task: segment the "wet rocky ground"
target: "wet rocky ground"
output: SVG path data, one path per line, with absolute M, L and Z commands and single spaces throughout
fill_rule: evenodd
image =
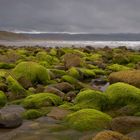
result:
M 140 107 L 139 109 L 140 101 L 140 51 L 128 49 L 123 46 L 112 49 L 108 47 L 96 49 L 89 46 L 82 48 L 61 48 L 57 47 L 55 48 L 31 47 L 26 46 L 18 48 L 12 47 L 0 46 L 0 139 L 7 140 L 86 140 L 140 140 Z

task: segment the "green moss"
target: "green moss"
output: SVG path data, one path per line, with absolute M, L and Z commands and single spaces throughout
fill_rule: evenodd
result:
M 64 102 L 63 104 L 59 106 L 60 108 L 69 109 L 75 104 L 68 102 Z
M 82 78 L 91 78 L 95 77 L 96 74 L 95 74 L 94 70 L 84 68 L 80 68 L 79 71 L 80 71 L 82 76 L 84 77 Z
M 7 100 L 7 98 L 5 94 L 3 93 L 5 92 L 0 91 L 0 107 L 2 107 L 6 104 Z
M 67 74 L 66 71 L 57 69 L 50 69 L 50 70 L 55 76 L 56 77 L 60 77 Z
M 72 67 L 68 70 L 68 74 L 73 77 L 77 79 L 81 78 L 80 77 L 79 71 L 74 67 Z
M 10 96 L 10 98 L 15 99 L 22 98 L 26 96 L 27 96 L 27 91 L 15 80 L 12 76 L 8 76 L 6 80 L 7 80 L 8 86 L 8 90 L 12 92 Z
M 69 127 L 74 129 L 82 131 L 91 130 L 100 130 L 105 129 L 108 125 L 108 123 L 113 119 L 110 116 L 102 112 L 98 111 L 94 109 L 84 109 L 80 110 L 67 116 L 66 119 L 66 121 Z
M 26 111 L 23 113 L 23 118 L 27 119 L 31 120 L 29 119 L 34 119 L 38 118 L 42 116 L 42 113 L 39 111 L 35 109 L 31 109 Z
M 98 69 L 100 68 L 96 69 L 93 69 L 94 73 L 97 75 L 105 75 L 106 73 L 106 71 L 102 69 Z
M 122 64 L 122 65 L 125 64 L 129 63 L 129 60 L 126 54 L 124 53 L 117 53 L 113 55 L 113 61 L 112 59 L 113 63 Z
M 122 65 L 117 64 L 113 64 L 107 67 L 107 69 L 114 71 L 121 71 L 126 70 L 130 70 L 130 68 Z
M 108 100 L 107 96 L 104 94 L 98 91 L 88 89 L 84 91 L 82 91 L 76 96 L 75 100 L 75 104 L 72 108 L 71 106 L 71 109 L 76 110 L 87 108 L 91 108 L 101 110 L 105 109 L 107 106 L 109 101 Z
M 140 89 L 137 88 L 128 84 L 123 83 L 119 82 L 120 83 L 116 83 L 111 85 L 106 89 L 105 93 L 109 98 L 111 104 L 110 107 L 120 107 L 125 106 L 131 104 L 135 104 L 139 105 L 140 103 Z
M 135 63 L 136 63 L 140 62 L 140 54 L 133 54 L 131 55 L 130 56 L 130 62 Z
M 47 84 L 50 79 L 50 76 L 48 70 L 44 67 L 38 64 L 39 63 L 31 62 L 22 62 L 20 63 L 14 68 L 12 72 L 15 77 L 17 80 L 22 77 L 24 77 L 24 78 L 29 80 L 33 84 L 39 83 L 40 84 Z
M 54 94 L 50 93 L 40 93 L 32 95 L 31 95 L 25 98 L 23 102 L 22 101 L 22 105 L 26 108 L 39 108 L 47 106 L 54 106 L 52 105 L 56 106 L 61 104 L 62 103 L 62 99 L 58 96 Z
M 69 75 L 64 75 L 63 77 L 62 75 L 62 80 L 63 80 L 71 84 L 77 84 L 78 80 L 73 77 Z
M 0 69 L 11 69 L 15 67 L 15 65 L 10 63 L 4 63 L 0 62 Z
M 86 60 L 93 61 L 101 60 L 102 59 L 102 55 L 100 54 L 91 54 L 90 56 L 86 57 Z
M 49 53 L 50 55 L 55 56 L 57 55 L 57 51 L 56 48 L 52 48 Z
M 36 58 L 40 61 L 45 61 L 51 65 L 57 63 L 59 63 L 59 59 L 57 57 L 49 55 L 45 52 L 38 52 L 36 56 Z
M 136 116 L 140 117 L 140 112 L 138 112 L 133 115 Z

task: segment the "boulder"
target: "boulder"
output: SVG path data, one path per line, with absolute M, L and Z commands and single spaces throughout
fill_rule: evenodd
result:
M 131 132 L 128 134 L 126 135 L 134 139 L 135 140 L 140 140 L 140 130 L 136 130 L 138 131 Z
M 94 138 L 91 139 L 93 140 L 135 140 L 133 139 L 128 137 L 120 133 L 113 131 L 106 130 L 106 131 L 99 132 Z
M 130 84 L 139 88 L 140 88 L 140 70 L 129 70 L 127 71 L 123 71 L 111 73 L 109 76 L 109 80 L 111 83 L 122 82 Z
M 117 131 L 121 133 L 126 134 L 131 132 L 135 130 L 139 130 L 140 128 L 140 117 L 130 116 L 124 116 L 122 117 L 118 117 L 113 119 L 111 123 L 111 129 L 115 131 Z
M 57 95 L 61 97 L 61 99 L 62 97 L 63 99 L 65 94 L 63 92 L 56 88 L 51 86 L 47 86 L 44 90 L 44 92 L 52 93 Z
M 76 112 L 69 114 L 65 119 L 67 125 L 71 128 L 81 131 L 86 131 L 91 130 L 95 131 L 100 130 L 107 128 L 108 128 L 110 121 L 111 123 L 112 118 L 108 115 L 100 111 L 93 109 L 84 109 L 80 110 Z
M 13 105 L 5 107 L 0 110 L 0 128 L 15 128 L 21 125 L 22 123 L 22 114 L 25 110 L 23 107 L 15 105 Z
M 60 120 L 67 116 L 67 115 L 71 113 L 71 111 L 68 111 L 68 110 L 57 107 L 54 107 L 51 111 L 51 112 L 46 115 L 49 117 L 51 117 L 57 120 Z
M 63 82 L 59 83 L 50 85 L 51 86 L 58 89 L 59 90 L 65 93 L 70 91 L 73 90 L 74 90 L 74 86 L 70 84 L 67 82 Z

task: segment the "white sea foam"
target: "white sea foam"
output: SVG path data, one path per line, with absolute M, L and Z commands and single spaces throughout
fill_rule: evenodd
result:
M 126 46 L 128 48 L 140 50 L 140 41 L 43 41 L 45 40 L 34 41 L 28 40 L 30 41 L 0 41 L 0 44 L 8 46 L 34 46 L 38 45 L 36 46 L 49 47 L 57 47 L 55 46 L 62 47 L 69 47 L 73 46 L 78 47 L 90 46 L 95 47 L 103 47 L 108 46 L 112 48 L 120 46 Z

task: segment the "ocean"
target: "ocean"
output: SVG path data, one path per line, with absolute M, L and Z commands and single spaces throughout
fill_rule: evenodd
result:
M 25 40 L 6 41 L 2 40 L 1 39 L 0 44 L 8 46 L 19 46 L 17 47 L 24 46 L 32 46 L 51 47 L 72 47 L 70 46 L 81 47 L 89 46 L 96 47 L 102 47 L 100 48 L 107 46 L 112 48 L 121 46 L 125 46 L 128 48 L 139 50 L 140 50 L 140 34 L 80 34 L 62 33 L 44 33 L 34 34 L 30 33 L 30 34 L 25 33 L 23 34 L 27 36 L 32 39 L 26 40 Z

